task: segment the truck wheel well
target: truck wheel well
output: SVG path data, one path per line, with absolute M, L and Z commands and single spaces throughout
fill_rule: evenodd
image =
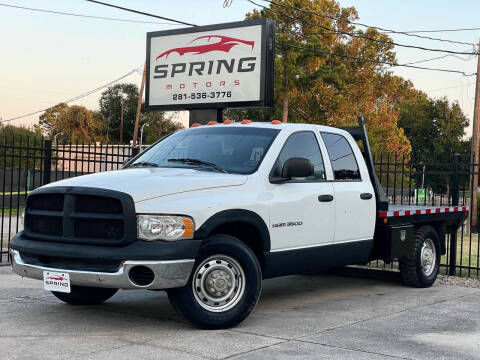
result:
M 446 253 L 446 239 L 447 227 L 445 222 L 427 222 L 429 223 L 419 224 L 415 225 L 415 229 L 417 229 L 425 225 L 429 225 L 434 228 L 437 233 L 439 239 L 440 245 L 440 251 L 441 255 L 445 255 Z
M 215 228 L 211 233 L 211 235 L 218 234 L 226 234 L 234 237 L 238 239 L 251 249 L 263 270 L 263 246 L 262 237 L 260 231 L 253 225 L 249 223 L 239 221 L 235 222 L 225 223 Z

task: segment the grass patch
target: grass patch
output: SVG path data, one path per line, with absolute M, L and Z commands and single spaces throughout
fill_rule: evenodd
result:
M 14 217 L 21 216 L 21 215 L 23 212 L 24 208 L 18 208 L 20 209 L 15 208 L 9 209 L 11 208 L 4 208 L 0 213 L 0 219 L 3 215 L 3 217 Z
M 4 196 L 17 195 L 22 195 L 29 194 L 33 191 L 31 190 L 26 192 L 25 191 L 15 192 L 10 192 L 0 193 L 0 197 Z
M 456 264 L 459 266 L 466 266 L 476 268 L 480 267 L 479 233 L 472 233 L 470 242 L 470 235 L 463 235 L 463 242 L 460 236 L 457 237 L 457 243 L 456 250 L 457 248 Z M 468 269 L 462 269 L 460 273 L 460 269 L 457 269 L 457 274 L 463 276 L 468 276 Z M 478 276 L 480 272 L 475 269 L 470 269 L 471 276 Z M 441 260 L 441 264 L 447 264 L 447 258 L 445 254 Z

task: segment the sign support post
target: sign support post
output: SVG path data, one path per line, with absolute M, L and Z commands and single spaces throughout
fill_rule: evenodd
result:
M 225 109 L 220 108 L 218 109 L 217 110 L 217 120 L 215 120 L 219 123 L 223 123 L 223 110 Z

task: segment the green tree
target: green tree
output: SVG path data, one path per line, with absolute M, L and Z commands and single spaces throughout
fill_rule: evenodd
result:
M 103 116 L 105 123 L 106 133 L 109 142 L 119 142 L 120 138 L 121 108 L 122 101 L 123 101 L 124 107 L 123 142 L 127 144 L 133 139 L 133 135 L 135 123 L 139 92 L 137 85 L 130 83 L 123 83 L 114 85 L 108 88 L 103 92 L 99 101 L 100 112 Z
M 460 153 L 464 162 L 469 162 L 469 141 L 464 140 L 465 130 L 469 123 L 457 102 L 450 103 L 446 98 L 433 100 L 423 94 L 413 101 L 406 102 L 400 106 L 400 117 L 399 124 L 404 130 L 412 146 L 414 156 L 413 161 L 419 164 L 426 164 L 425 186 L 430 186 L 437 192 L 448 192 L 450 176 L 441 174 L 428 174 L 428 172 L 438 172 L 445 171 L 445 165 L 433 165 L 440 163 L 451 164 L 453 154 Z M 419 173 L 423 172 L 423 165 L 419 165 L 422 169 L 416 169 Z M 416 181 L 420 182 L 418 174 Z
M 1 151 L 0 160 L 0 167 L 14 168 L 18 168 L 19 166 L 24 169 L 40 168 L 41 162 L 40 157 L 43 146 L 43 138 L 40 133 L 29 128 L 10 125 L 4 125 L 0 124 L 0 147 Z
M 68 108 L 68 105 L 64 103 L 61 103 L 46 110 L 43 114 L 39 116 L 39 123 L 34 125 L 34 128 L 45 136 L 49 138 L 53 138 L 57 133 L 64 132 L 60 127 L 60 117 L 64 116 Z
M 269 109 L 253 108 L 245 108 L 243 109 L 228 109 L 225 113 L 224 118 L 233 120 L 237 122 L 241 121 L 244 119 L 253 119 L 257 121 L 267 122 L 271 121 L 275 119 L 275 115 L 273 110 Z
M 159 139 L 163 138 L 171 133 L 183 128 L 181 123 L 172 121 L 171 118 L 167 117 L 164 112 L 146 112 L 142 114 L 140 127 L 145 123 L 149 125 L 144 127 L 144 133 L 143 144 L 151 144 Z
M 40 115 L 38 124 L 34 125 L 35 129 L 49 138 L 53 138 L 57 136 L 57 141 L 80 142 L 100 141 L 104 140 L 104 123 L 102 115 L 98 112 L 92 111 L 82 106 L 75 105 L 71 107 L 63 103 L 55 106 L 47 110 L 44 114 Z

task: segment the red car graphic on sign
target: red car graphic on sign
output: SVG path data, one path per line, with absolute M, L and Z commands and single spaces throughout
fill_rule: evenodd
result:
M 190 44 L 198 40 L 203 39 L 208 39 L 209 42 L 211 38 L 215 39 L 219 39 L 219 41 L 212 43 L 200 45 L 196 45 L 174 48 L 166 51 L 156 57 L 156 61 L 157 60 L 162 57 L 167 57 L 172 53 L 176 52 L 181 56 L 188 53 L 191 53 L 195 55 L 207 53 L 212 51 L 216 51 L 229 52 L 234 46 L 242 44 L 249 45 L 253 51 L 253 49 L 255 42 L 246 40 L 219 35 L 204 35 L 196 38 L 188 43 Z
M 61 281 L 65 280 L 65 278 L 60 276 L 58 277 L 47 277 L 46 280 L 52 280 Z

